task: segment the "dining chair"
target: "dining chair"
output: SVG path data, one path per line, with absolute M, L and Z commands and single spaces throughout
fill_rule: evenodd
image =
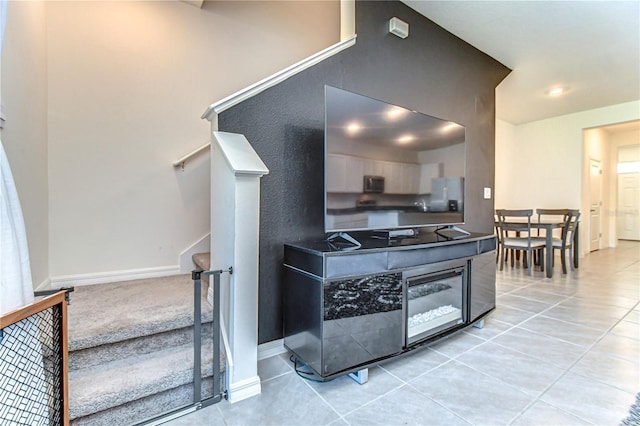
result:
M 502 246 L 502 241 L 500 233 L 500 229 L 498 224 L 498 220 L 497 216 L 494 216 L 494 228 L 497 242 L 496 259 L 496 264 L 497 264 L 501 256 Z
M 574 270 L 574 264 L 573 260 L 574 256 L 573 249 L 574 251 L 574 240 L 576 237 L 576 229 L 579 223 L 580 217 L 580 210 L 568 209 L 565 218 L 565 224 L 562 229 L 562 233 L 560 238 L 553 238 L 552 242 L 554 254 L 555 254 L 555 250 L 560 250 L 562 269 L 564 274 L 567 274 L 566 261 L 566 252 L 569 251 L 570 266 L 572 271 Z
M 533 251 L 541 251 L 540 264 L 541 270 L 544 270 L 544 250 L 546 243 L 540 239 L 536 239 L 531 232 L 531 218 L 533 214 L 533 209 L 519 210 L 497 209 L 496 213 L 498 217 L 498 225 L 502 242 L 502 249 L 503 255 L 501 256 L 500 269 L 502 271 L 506 260 L 506 250 L 524 251 L 526 265 L 529 276 L 531 274 L 533 255 Z M 513 232 L 517 236 L 510 236 L 509 232 Z
M 494 228 L 497 241 L 496 260 L 496 265 L 504 255 L 505 262 L 511 261 L 511 267 L 513 267 L 516 260 L 519 261 L 520 259 L 520 250 L 504 249 L 502 243 L 502 237 L 499 225 L 499 220 L 497 215 L 494 216 Z M 526 259 L 525 261 L 525 268 L 526 266 Z
M 560 218 L 561 216 L 563 221 L 566 221 L 567 215 L 570 210 L 565 208 L 559 209 L 555 209 L 537 208 L 536 211 L 538 223 L 539 223 L 543 220 L 543 216 Z M 541 229 L 538 229 L 538 236 L 543 236 L 545 235 L 540 235 Z
M 569 209 L 563 208 L 552 209 L 542 208 L 537 208 L 536 211 L 538 224 L 543 220 L 543 217 L 550 218 L 556 218 L 559 220 L 566 221 Z M 538 227 L 537 232 L 537 237 L 545 238 L 544 229 Z M 540 260 L 536 258 L 537 253 L 534 253 L 534 260 L 536 264 Z

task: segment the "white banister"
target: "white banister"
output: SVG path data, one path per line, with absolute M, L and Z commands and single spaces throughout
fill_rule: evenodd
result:
M 220 300 L 225 335 L 228 339 L 228 360 L 233 361 L 227 365 L 226 375 L 227 397 L 231 404 L 261 393 L 261 384 L 257 369 L 258 339 L 258 294 L 260 178 L 270 172 L 243 135 L 214 131 L 212 135 L 211 162 L 211 181 L 217 184 L 211 186 L 211 269 L 223 264 L 233 266 L 233 274 L 221 277 Z
M 177 160 L 172 163 L 174 168 L 181 167 L 182 170 L 184 170 L 184 166 L 187 161 L 196 156 L 202 152 L 209 149 L 211 145 L 211 143 L 210 142 L 203 145 L 186 155 Z

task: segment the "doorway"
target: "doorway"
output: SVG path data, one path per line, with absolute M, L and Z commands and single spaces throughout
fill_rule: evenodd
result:
M 602 235 L 601 228 L 602 189 L 602 171 L 601 162 L 592 158 L 590 161 L 590 169 L 589 192 L 590 196 L 589 201 L 590 214 L 589 215 L 589 239 L 590 243 L 589 247 L 589 251 L 599 250 L 601 247 L 601 239 Z
M 618 214 L 617 235 L 619 239 L 640 241 L 640 217 L 638 209 L 640 205 L 640 173 L 618 174 Z
M 640 144 L 620 146 L 618 149 L 616 170 L 617 174 L 617 236 L 619 239 L 640 241 Z

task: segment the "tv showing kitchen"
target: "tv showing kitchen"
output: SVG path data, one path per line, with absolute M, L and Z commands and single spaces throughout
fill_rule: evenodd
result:
M 414 230 L 425 227 L 441 227 L 464 224 L 465 168 L 465 127 L 457 123 L 442 119 L 395 104 L 327 85 L 325 91 L 325 233 L 383 230 Z

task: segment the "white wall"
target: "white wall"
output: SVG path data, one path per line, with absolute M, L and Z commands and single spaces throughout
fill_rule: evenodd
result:
M 470 161 L 466 157 L 466 143 L 461 143 L 447 147 L 420 152 L 418 156 L 420 164 L 438 163 L 442 164 L 442 177 L 452 177 L 465 176 L 465 161 Z
M 582 208 L 584 197 L 582 191 L 583 169 L 583 130 L 596 127 L 640 119 L 640 101 L 636 101 L 547 119 L 515 126 L 498 120 L 496 128 L 496 175 L 495 204 L 497 208 Z M 586 227 L 581 227 L 581 239 L 585 241 Z M 580 249 L 584 250 L 586 244 L 582 244 Z
M 45 5 L 41 2 L 28 2 L 10 1 L 8 7 L 8 17 L 1 63 L 1 101 L 6 121 L 1 134 L 2 142 L 8 157 L 16 184 L 24 216 L 31 264 L 33 284 L 35 288 L 46 281 L 49 275 L 49 250 L 47 159 L 47 99 L 46 82 L 47 76 L 46 49 L 46 32 Z
M 205 2 L 202 9 L 176 1 L 125 2 L 47 2 L 48 75 L 50 223 L 51 276 L 55 277 L 150 268 L 171 268 L 178 263 L 178 254 L 209 231 L 209 177 L 208 154 L 187 165 L 185 172 L 173 170 L 171 162 L 209 141 L 209 123 L 199 118 L 208 105 L 338 41 L 339 37 L 339 2 Z
M 521 162 L 517 161 L 517 146 L 518 148 L 516 133 L 517 126 L 505 121 L 500 120 L 496 120 L 495 141 L 496 139 L 495 152 L 495 173 L 494 204 L 496 209 L 507 208 L 516 208 L 512 205 L 517 197 L 518 185 L 514 183 L 520 180 L 517 174 L 517 166 Z

